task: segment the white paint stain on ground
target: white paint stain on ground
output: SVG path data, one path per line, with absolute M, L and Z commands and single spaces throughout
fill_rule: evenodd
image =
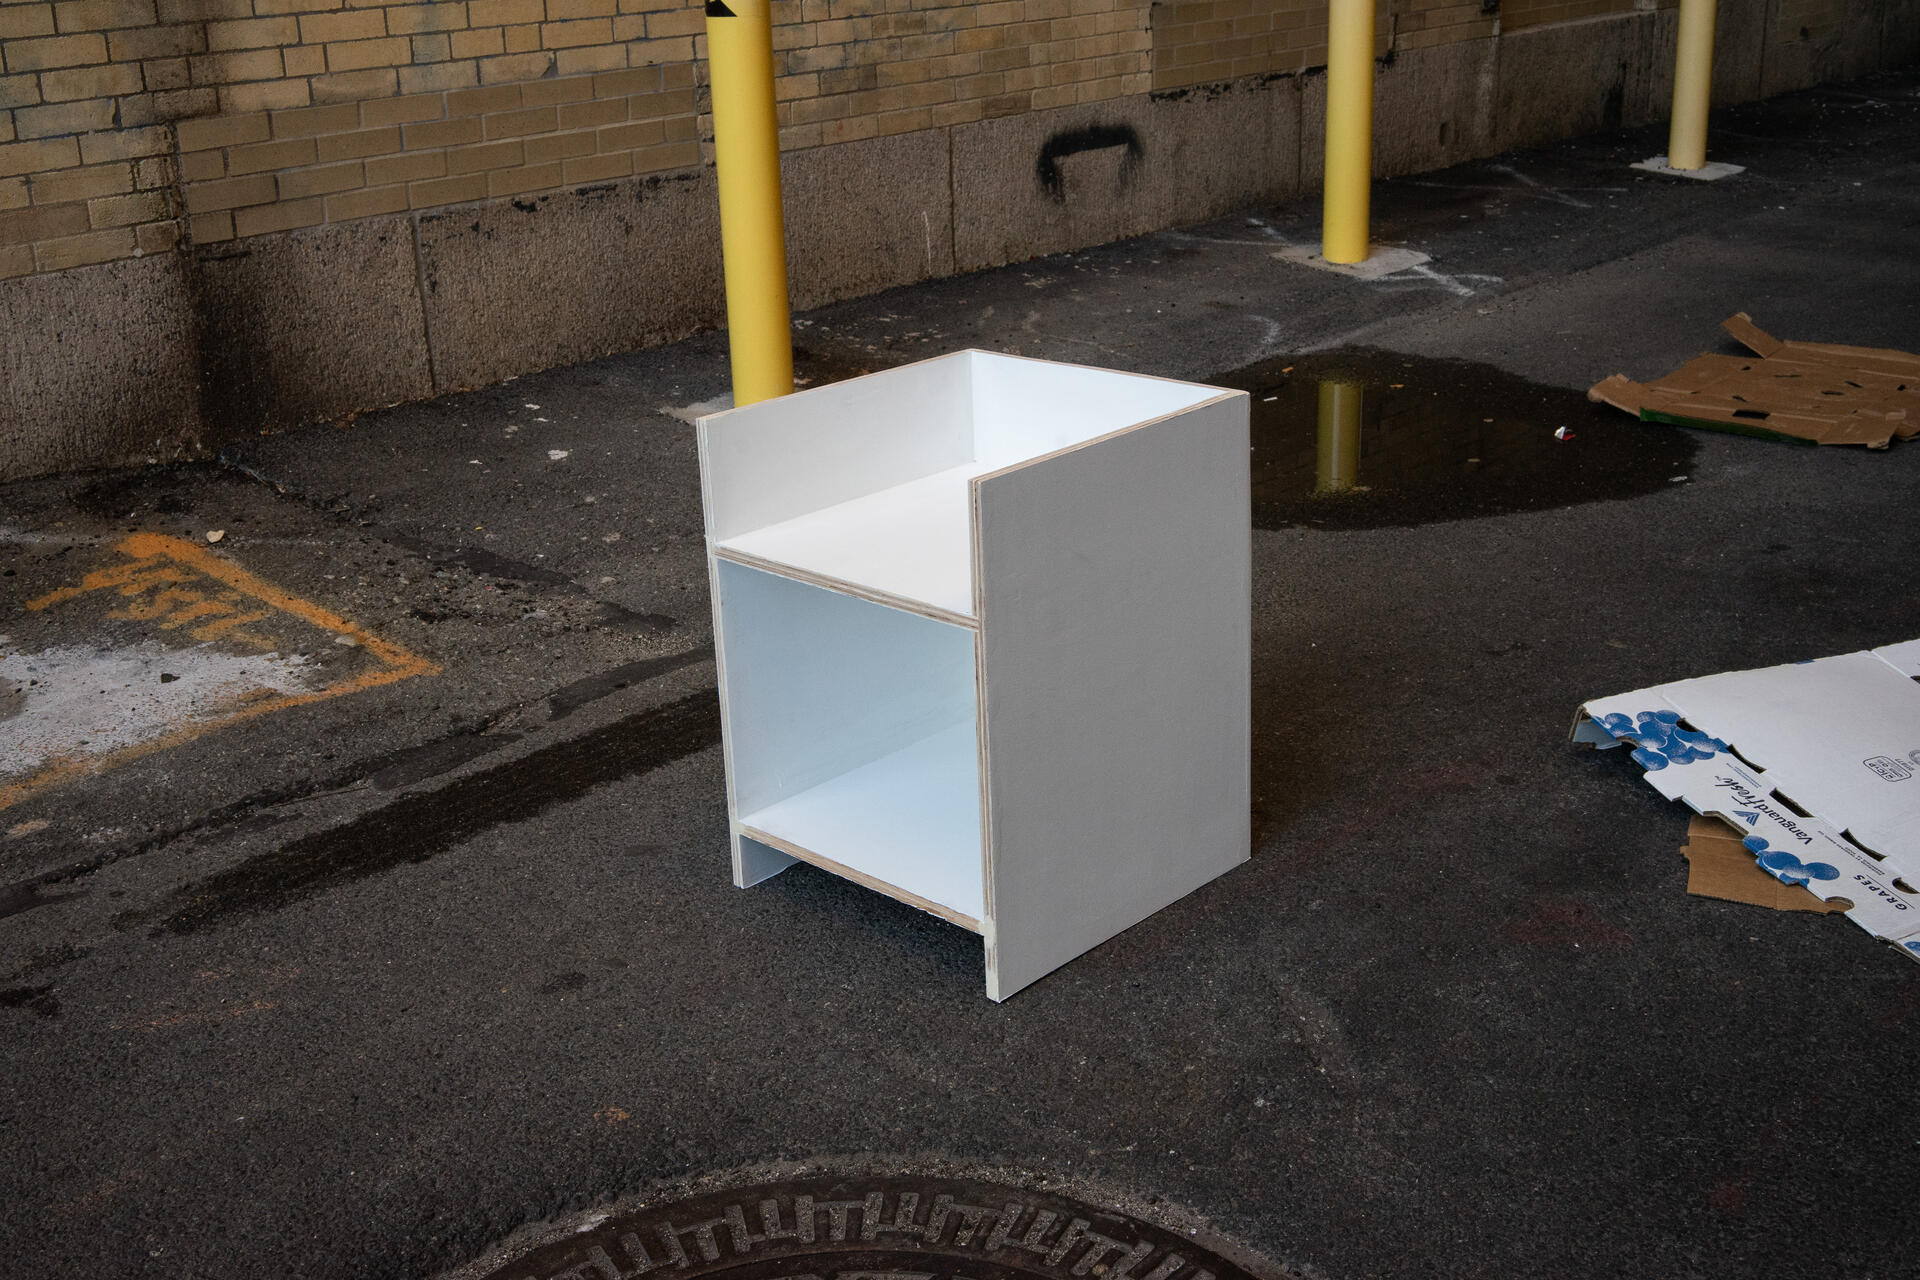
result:
M 303 693 L 311 690 L 304 658 L 297 655 L 236 655 L 208 646 L 179 649 L 152 642 L 114 649 L 67 645 L 28 653 L 0 653 L 0 779 L 26 777 L 58 762 L 102 757 L 200 723 L 216 721 L 263 697 Z

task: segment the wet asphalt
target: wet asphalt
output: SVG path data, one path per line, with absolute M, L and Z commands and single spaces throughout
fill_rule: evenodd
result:
M 665 412 L 726 390 L 720 334 L 226 447 L 203 463 L 22 481 L 0 488 L 0 631 L 14 651 L 100 643 L 118 622 L 32 603 L 116 562 L 129 535 L 207 544 L 254 576 L 420 660 L 423 673 L 255 715 L 25 797 L 0 812 L 0 1215 L 12 1276 L 431 1277 L 529 1224 L 708 1174 L 779 1168 L 935 1168 L 1166 1208 L 1306 1280 L 1422 1276 L 1899 1276 L 1914 1265 L 1920 970 L 1848 922 L 1687 897 L 1684 824 L 1623 758 L 1567 744 L 1581 701 L 1686 676 L 1804 659 L 1920 636 L 1912 541 L 1920 448 L 1816 449 L 1615 421 L 1577 394 L 1611 372 L 1646 378 L 1727 343 L 1717 322 L 1741 310 L 1778 337 L 1920 350 L 1920 70 L 1715 113 L 1713 154 L 1749 170 L 1717 185 L 1654 177 L 1626 166 L 1665 148 L 1658 130 L 1608 135 L 1376 186 L 1376 238 L 1431 253 L 1430 268 L 1367 284 L 1279 262 L 1274 253 L 1316 235 L 1312 201 L 826 307 L 797 320 L 802 373 L 826 379 L 971 346 L 1264 389 L 1339 361 L 1370 361 L 1377 394 L 1433 392 L 1406 465 L 1380 458 L 1367 492 L 1312 498 L 1305 409 L 1263 428 L 1274 486 L 1254 534 L 1254 859 L 999 1006 L 983 998 L 978 937 L 802 865 L 749 892 L 731 886 L 692 427 Z M 1497 501 L 1461 501 L 1476 432 L 1494 416 L 1514 464 Z

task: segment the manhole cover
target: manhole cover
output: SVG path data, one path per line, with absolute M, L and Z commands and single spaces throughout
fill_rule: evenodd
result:
M 459 1274 L 463 1280 L 677 1280 L 724 1276 L 731 1280 L 1016 1280 L 1273 1280 L 1277 1268 L 1253 1269 L 1201 1244 L 1190 1231 L 1152 1225 L 1126 1212 L 1088 1205 L 1056 1194 L 958 1179 L 889 1176 L 791 1181 L 716 1192 L 605 1217 L 591 1217 L 562 1237 L 531 1241 L 520 1252 L 494 1256 Z

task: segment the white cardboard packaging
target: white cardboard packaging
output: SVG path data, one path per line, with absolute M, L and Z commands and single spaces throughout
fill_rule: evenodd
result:
M 1762 867 L 1786 883 L 1804 884 L 1825 900 L 1843 898 L 1852 904 L 1847 914 L 1863 928 L 1920 962 L 1920 682 L 1920 639 L 1878 649 L 1787 665 L 1690 679 L 1588 702 L 1573 728 L 1575 741 L 1605 748 L 1629 744 L 1649 783 L 1666 796 L 1735 825 Z

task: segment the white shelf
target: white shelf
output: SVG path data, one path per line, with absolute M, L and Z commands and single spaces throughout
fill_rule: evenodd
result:
M 715 551 L 797 571 L 799 576 L 847 586 L 927 607 L 957 621 L 974 619 L 970 479 L 993 468 L 970 463 L 715 542 Z
M 976 733 L 972 722 L 962 722 L 775 804 L 739 817 L 740 827 L 791 854 L 844 874 L 978 932 L 985 916 Z

